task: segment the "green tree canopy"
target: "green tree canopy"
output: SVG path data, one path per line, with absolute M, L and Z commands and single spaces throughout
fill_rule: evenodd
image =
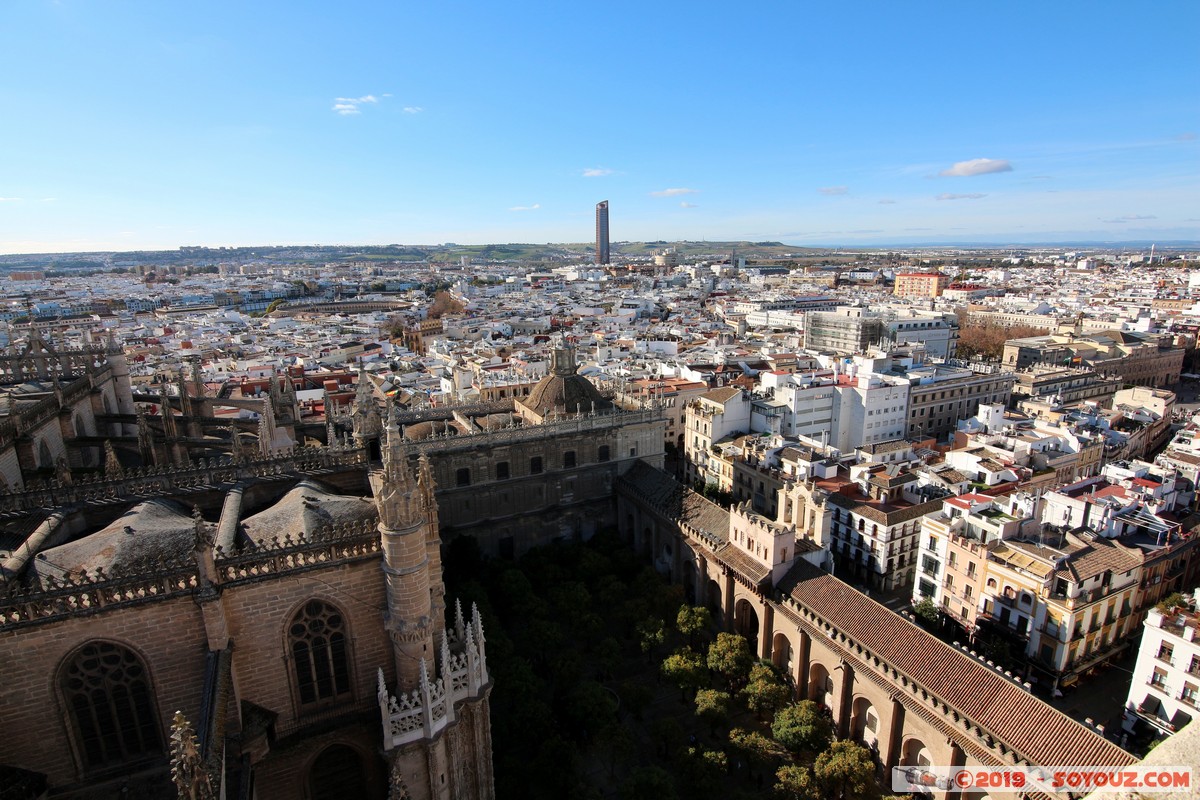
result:
M 820 800 L 821 796 L 819 788 L 810 771 L 807 767 L 793 764 L 782 766 L 776 773 L 777 782 L 774 787 L 776 795 L 781 800 Z
M 786 705 L 791 698 L 791 689 L 772 666 L 760 662 L 752 666 L 748 683 L 741 693 L 750 709 L 760 716 L 770 716 Z
M 732 748 L 747 760 L 749 766 L 752 770 L 756 768 L 769 768 L 778 761 L 787 756 L 787 751 L 777 742 L 756 731 L 734 728 L 729 735 L 729 741 Z
M 646 766 L 634 770 L 620 788 L 619 793 L 620 800 L 677 800 L 677 794 L 672 776 L 660 767 Z
M 816 758 L 813 770 L 814 776 L 826 796 L 838 800 L 878 800 L 880 793 L 875 771 L 875 764 L 869 750 L 850 740 L 838 740 Z
M 676 620 L 676 626 L 680 633 L 689 638 L 694 643 L 695 636 L 711 626 L 711 613 L 707 608 L 699 606 L 692 606 L 682 605 L 679 610 Z
M 727 722 L 729 717 L 731 697 L 727 692 L 711 689 L 701 689 L 695 695 L 696 716 L 708 723 L 711 733 L 715 735 L 716 727 Z
M 753 661 L 747 640 L 740 635 L 722 632 L 708 648 L 707 657 L 707 664 L 710 669 L 722 675 L 732 688 L 744 683 Z
M 651 653 L 665 642 L 665 625 L 662 619 L 655 617 L 647 617 L 637 624 L 637 632 L 640 646 L 642 651 L 647 654 Z
M 828 747 L 833 737 L 832 723 L 821 711 L 814 701 L 806 700 L 799 703 L 782 708 L 776 714 L 772 727 L 773 736 L 781 744 L 793 753 L 820 753 Z
M 677 651 L 666 658 L 663 662 L 661 668 L 662 674 L 669 680 L 679 686 L 682 692 L 699 690 L 707 685 L 708 679 L 701 657 L 690 650 L 683 649 Z

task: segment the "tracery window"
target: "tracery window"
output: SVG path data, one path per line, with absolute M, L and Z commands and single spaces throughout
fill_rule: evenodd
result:
M 122 764 L 162 754 L 163 748 L 160 721 L 156 710 L 153 692 L 145 666 L 134 652 L 115 643 L 95 641 L 80 648 L 62 670 L 60 684 L 84 765 L 88 769 Z
M 294 665 L 298 698 L 302 705 L 313 705 L 350 695 L 351 687 L 348 651 L 348 638 L 344 616 L 338 609 L 315 598 L 307 602 L 293 618 L 288 631 L 290 649 Z

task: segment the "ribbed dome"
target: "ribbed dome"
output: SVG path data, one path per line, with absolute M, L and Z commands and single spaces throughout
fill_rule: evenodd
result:
M 551 373 L 539 381 L 527 397 L 516 401 L 541 419 L 554 413 L 567 414 L 586 413 L 609 405 L 592 383 L 577 373 L 574 348 L 564 342 L 552 351 Z

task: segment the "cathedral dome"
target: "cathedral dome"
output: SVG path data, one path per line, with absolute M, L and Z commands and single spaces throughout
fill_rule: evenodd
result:
M 575 359 L 575 349 L 564 342 L 552 351 L 551 373 L 537 383 L 528 396 L 517 401 L 522 406 L 541 420 L 554 413 L 563 414 L 585 413 L 607 407 L 609 403 L 589 380 L 578 374 Z

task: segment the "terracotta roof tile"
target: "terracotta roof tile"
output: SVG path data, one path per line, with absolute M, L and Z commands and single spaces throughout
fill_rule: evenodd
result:
M 779 587 L 799 603 L 890 664 L 1034 764 L 1043 766 L 1069 764 L 1104 766 L 1124 766 L 1135 762 L 1136 758 L 1030 694 L 1020 686 L 931 635 L 831 575 L 801 561 L 786 577 Z

